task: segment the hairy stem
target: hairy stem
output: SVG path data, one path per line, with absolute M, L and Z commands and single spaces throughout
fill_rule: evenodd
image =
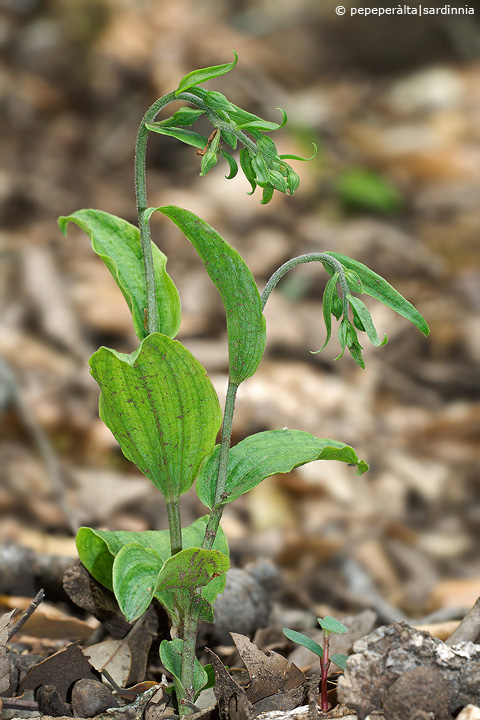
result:
M 156 301 L 154 268 L 149 223 L 145 216 L 147 207 L 146 172 L 146 149 L 149 132 L 146 127 L 147 123 L 153 122 L 158 113 L 170 102 L 175 100 L 175 93 L 173 92 L 158 99 L 146 112 L 140 124 L 136 140 L 135 157 L 135 184 L 138 219 L 143 260 L 144 261 L 147 305 L 145 309 L 146 317 L 146 329 L 148 334 L 159 331 L 159 319 Z
M 192 607 L 185 615 L 183 623 L 183 642 L 182 659 L 181 682 L 185 690 L 185 698 L 189 703 L 193 702 L 194 690 L 194 669 L 196 642 L 198 619 L 198 613 L 193 608 L 193 602 Z M 180 701 L 179 706 L 179 713 L 181 717 L 192 713 L 192 709 L 187 704 L 183 705 Z
M 172 556 L 182 550 L 182 533 L 179 498 L 176 498 L 171 501 L 166 503 L 170 538 L 171 550 Z
M 344 314 L 348 315 L 348 302 L 347 297 L 349 290 L 345 275 L 344 269 L 340 262 L 335 258 L 325 253 L 309 253 L 291 259 L 284 263 L 271 277 L 268 281 L 261 295 L 262 311 L 271 293 L 278 283 L 288 271 L 301 264 L 318 261 L 324 265 L 328 264 L 334 271 L 339 273 L 339 279 L 342 289 Z
M 220 450 L 215 499 L 211 514 L 206 528 L 205 535 L 202 547 L 205 549 L 212 549 L 223 512 L 224 505 L 223 502 L 227 476 L 229 452 L 231 441 L 232 427 L 236 395 L 238 388 L 238 384 L 229 381 L 226 398 L 222 427 Z

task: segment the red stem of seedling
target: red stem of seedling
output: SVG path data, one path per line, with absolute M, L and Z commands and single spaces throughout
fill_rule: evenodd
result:
M 321 706 L 322 712 L 328 712 L 327 684 L 327 680 L 328 672 L 330 666 L 329 651 L 329 636 L 324 632 L 324 640 L 323 655 L 320 661 L 321 671 Z

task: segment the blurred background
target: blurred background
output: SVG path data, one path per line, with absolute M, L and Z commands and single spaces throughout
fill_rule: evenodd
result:
M 382 275 L 420 309 L 432 328 L 427 340 L 412 325 L 372 300 L 369 305 L 378 330 L 389 335 L 387 347 L 365 347 L 366 370 L 360 370 L 349 356 L 334 362 L 339 350 L 335 337 L 320 355 L 310 354 L 325 342 L 321 303 L 326 277 L 320 265 L 305 266 L 286 277 L 267 305 L 268 350 L 257 374 L 240 388 L 234 442 L 253 432 L 287 426 L 348 442 L 371 464 L 371 471 L 360 478 L 334 463 L 315 463 L 269 480 L 225 510 L 224 524 L 237 566 L 266 557 L 279 569 L 285 605 L 310 612 L 338 614 L 372 608 L 381 622 L 402 617 L 448 616 L 452 609 L 467 609 L 480 593 L 480 372 L 480 2 L 469 1 L 474 15 L 350 17 L 350 2 L 341 17 L 330 0 L 174 0 L 0 0 L 1 95 L 0 172 L 0 299 L 0 544 L 32 548 L 37 554 L 75 555 L 73 532 L 78 525 L 135 530 L 167 527 L 160 494 L 126 461 L 97 414 L 98 390 L 88 372 L 87 359 L 102 343 L 128 353 L 137 345 L 123 296 L 82 233 L 72 226 L 64 240 L 55 219 L 83 207 L 96 207 L 135 222 L 133 155 L 136 132 L 144 110 L 192 69 L 228 62 L 239 52 L 237 68 L 210 84 L 239 106 L 275 122 L 284 107 L 290 122 L 275 138 L 281 151 L 310 157 L 315 142 L 319 154 L 309 163 L 292 163 L 302 179 L 294 198 L 276 195 L 270 205 L 261 207 L 259 191 L 251 198 L 243 175 L 227 182 L 222 165 L 202 179 L 195 150 L 166 137 L 151 136 L 148 151 L 149 205 L 177 204 L 199 214 L 241 252 L 262 288 L 275 269 L 292 255 L 328 249 L 352 256 Z M 192 248 L 164 218 L 152 218 L 152 236 L 169 258 L 168 268 L 180 291 L 184 310 L 180 338 L 204 364 L 221 398 L 226 391 L 227 349 L 222 305 Z M 0 572 L 0 593 L 30 594 L 38 581 L 27 572 L 10 580 Z M 193 491 L 183 499 L 184 523 L 205 512 Z

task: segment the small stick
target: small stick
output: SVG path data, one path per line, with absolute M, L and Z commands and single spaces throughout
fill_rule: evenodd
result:
M 0 700 L 0 706 L 4 709 L 24 710 L 36 712 L 39 708 L 37 701 L 25 700 L 21 698 L 12 698 L 2 697 Z
M 468 612 L 458 626 L 445 642 L 447 645 L 452 646 L 464 641 L 468 641 L 475 642 L 480 634 L 480 596 L 473 606 Z
M 44 589 L 40 589 L 36 595 L 27 608 L 14 625 L 8 632 L 8 637 L 9 641 L 15 634 L 17 634 L 22 627 L 29 618 L 44 599 L 45 597 L 45 593 Z

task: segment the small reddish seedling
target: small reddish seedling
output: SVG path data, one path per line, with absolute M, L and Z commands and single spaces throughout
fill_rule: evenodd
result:
M 329 650 L 330 635 L 335 634 L 342 634 L 348 632 L 348 628 L 335 618 L 331 616 L 326 616 L 323 618 L 317 618 L 323 632 L 323 648 L 314 640 L 299 632 L 284 628 L 283 632 L 287 638 L 305 647 L 317 655 L 320 661 L 321 675 L 321 708 L 323 712 L 328 712 L 327 685 L 327 678 L 329 669 L 332 662 L 344 670 L 347 658 L 347 656 L 342 654 L 334 654 L 330 657 Z

